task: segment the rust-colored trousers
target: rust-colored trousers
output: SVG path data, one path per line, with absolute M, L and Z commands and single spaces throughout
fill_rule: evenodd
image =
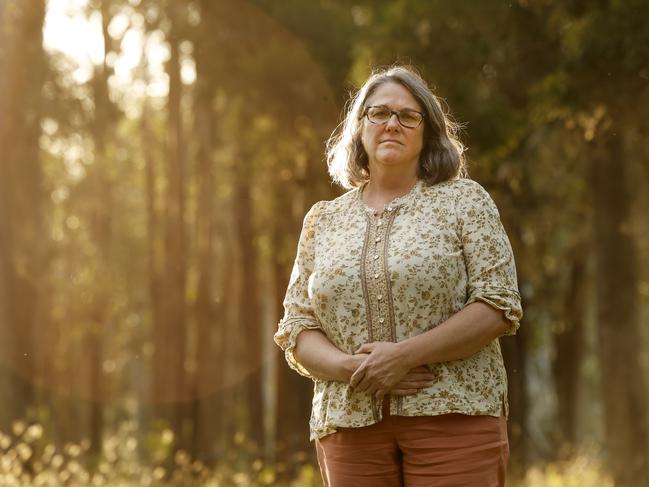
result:
M 377 424 L 360 428 L 340 428 L 333 434 L 316 441 L 317 456 L 325 487 L 504 487 L 509 451 L 506 423 L 506 419 L 489 416 L 471 416 L 460 414 L 420 417 L 389 416 L 389 399 L 385 398 L 383 406 L 383 420 Z

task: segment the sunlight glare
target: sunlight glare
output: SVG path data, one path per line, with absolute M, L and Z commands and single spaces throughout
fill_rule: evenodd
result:
M 167 96 L 169 84 L 165 69 L 170 53 L 164 34 L 160 29 L 146 34 L 144 16 L 127 5 L 124 10 L 113 17 L 108 25 L 108 32 L 111 38 L 120 42 L 119 53 L 110 52 L 106 57 L 106 65 L 114 69 L 114 75 L 109 77 L 109 85 L 113 100 L 122 99 L 122 107 L 130 117 L 137 116 L 141 99 L 146 96 L 163 98 Z M 96 10 L 88 17 L 85 12 L 88 6 L 88 0 L 49 0 L 43 32 L 45 49 L 50 52 L 60 52 L 77 65 L 71 77 L 78 84 L 87 83 L 92 77 L 96 66 L 104 63 L 104 43 L 101 24 L 101 14 Z M 181 76 L 184 84 L 194 83 L 196 74 L 192 56 L 183 56 L 181 60 Z
M 101 32 L 101 15 L 97 12 L 93 12 L 88 19 L 83 13 L 83 9 L 87 6 L 87 0 L 48 0 L 43 32 L 43 40 L 45 48 L 50 51 L 60 51 L 76 61 L 79 67 L 73 73 L 74 80 L 78 83 L 83 83 L 88 81 L 92 75 L 94 65 L 103 62 L 104 49 L 103 38 Z

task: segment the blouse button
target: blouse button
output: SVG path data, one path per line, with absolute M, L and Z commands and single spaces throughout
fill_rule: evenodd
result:
M 376 254 L 373 256 L 374 260 L 378 259 L 380 257 Z
M 380 302 L 382 299 L 382 295 L 378 295 L 377 298 Z
M 382 220 L 378 220 L 377 222 L 377 226 L 380 226 L 378 227 L 382 226 L 382 222 L 383 224 Z
M 376 237 L 375 240 L 376 244 L 377 243 L 381 241 L 381 237 Z
M 379 274 L 377 273 L 375 273 L 374 276 L 375 279 L 378 279 L 379 278 Z
M 379 321 L 381 324 L 384 323 L 385 319 L 384 321 L 384 318 L 380 318 Z

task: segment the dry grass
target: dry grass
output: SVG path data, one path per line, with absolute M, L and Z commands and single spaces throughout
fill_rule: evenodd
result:
M 604 470 L 601 464 L 591 456 L 585 455 L 581 455 L 568 461 L 549 464 L 543 467 L 534 467 L 529 469 L 526 474 L 524 479 L 519 483 L 515 484 L 515 487 L 613 487 L 614 483 L 610 477 Z
M 91 460 L 89 440 L 78 443 L 69 443 L 58 449 L 46 439 L 43 427 L 37 424 L 28 425 L 21 421 L 15 421 L 10 435 L 0 432 L 0 486 L 5 487 L 223 487 L 243 486 L 258 487 L 273 485 L 285 487 L 320 487 L 319 473 L 308 463 L 305 454 L 295 459 L 299 473 L 297 478 L 290 482 L 277 482 L 278 473 L 287 468 L 286 464 L 266 465 L 260 458 L 243 463 L 240 458 L 252 456 L 245 454 L 245 441 L 240 441 L 243 455 L 233 451 L 221 464 L 210 467 L 192 458 L 182 450 L 177 450 L 170 459 L 174 439 L 173 432 L 166 430 L 146 440 L 146 454 L 151 460 L 150 464 L 144 464 L 141 460 L 143 447 L 136 436 L 135 424 L 124 422 L 116 433 L 105 436 L 99 457 Z
M 48 441 L 42 426 L 18 421 L 13 424 L 11 435 L 0 433 L 0 486 L 5 487 L 256 487 L 268 486 L 289 487 L 322 487 L 320 476 L 316 466 L 309 464 L 306 454 L 297 455 L 289 461 L 268 466 L 260 458 L 246 462 L 241 458 L 254 458 L 245 449 L 245 441 L 240 441 L 242 452 L 231 451 L 221 464 L 209 466 L 191 458 L 186 452 L 179 450 L 170 458 L 174 439 L 172 431 L 164 430 L 148 440 L 145 448 L 150 464 L 142 464 L 142 446 L 137 438 L 134 424 L 126 422 L 113 434 L 105 438 L 99 456 L 90 462 L 90 443 L 86 440 L 78 444 L 69 443 L 58 449 Z M 613 483 L 593 456 L 582 455 L 572 460 L 529 469 L 522 480 L 510 482 L 512 487 L 613 487 Z M 292 481 L 279 482 L 278 476 L 289 467 L 299 473 Z

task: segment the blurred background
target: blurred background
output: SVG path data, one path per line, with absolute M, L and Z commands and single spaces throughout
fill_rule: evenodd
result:
M 463 125 L 471 173 L 494 197 L 514 249 L 526 315 L 518 335 L 501 339 L 509 375 L 511 486 L 645 486 L 649 475 L 649 116 L 649 2 L 642 0 L 553 1 L 271 0 L 0 0 L 0 486 L 197 486 L 321 486 L 308 431 L 312 383 L 289 370 L 271 338 L 279 318 L 303 216 L 313 202 L 342 194 L 328 179 L 322 151 L 350 94 L 375 67 L 398 62 L 414 64 Z

